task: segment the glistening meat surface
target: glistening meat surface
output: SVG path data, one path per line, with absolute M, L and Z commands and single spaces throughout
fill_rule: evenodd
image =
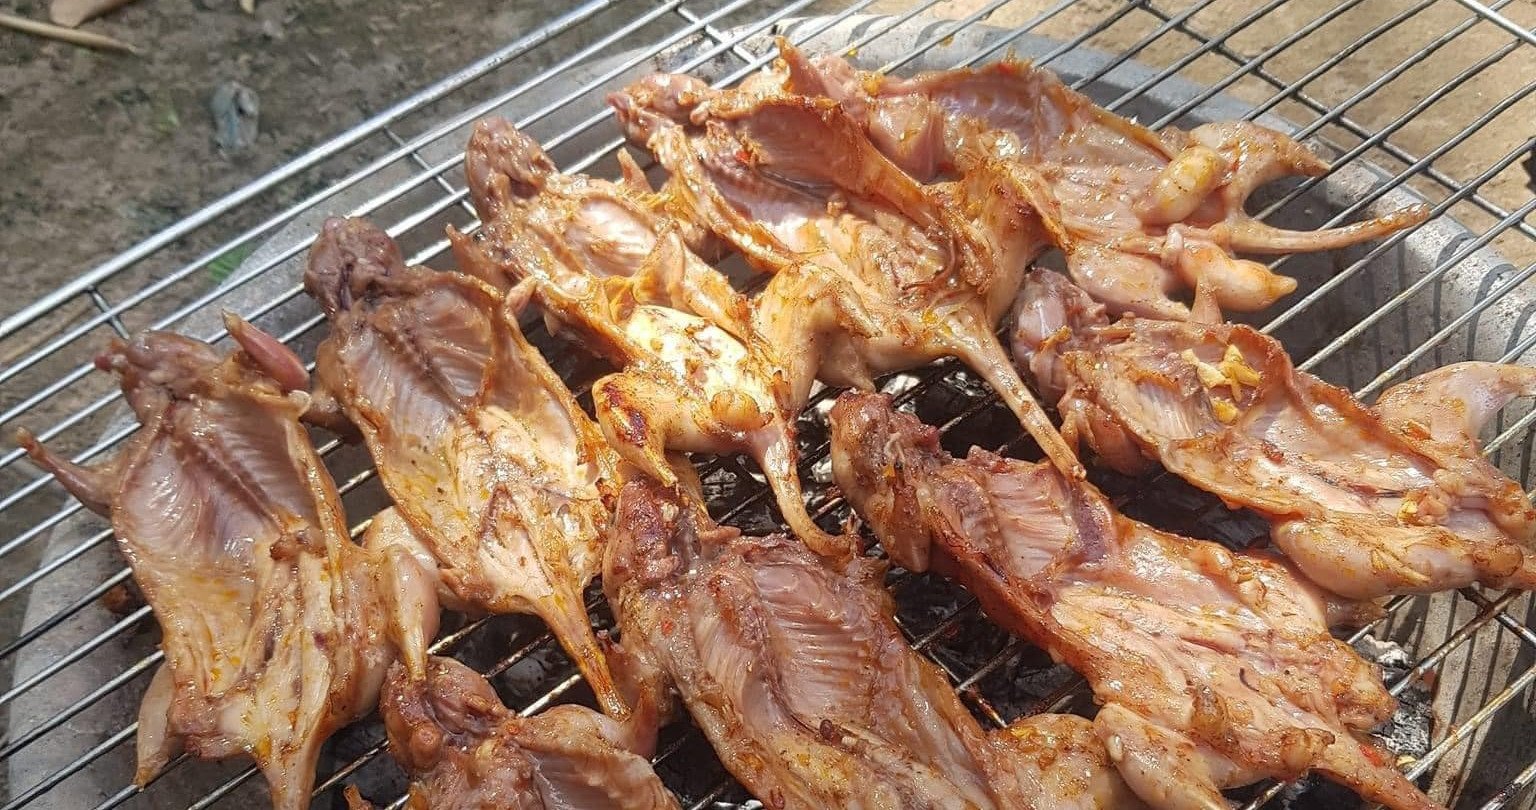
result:
M 546 621 L 610 713 L 621 716 L 626 710 L 614 687 L 584 609 L 583 588 L 598 573 L 609 514 L 603 489 L 617 485 L 619 460 L 542 356 L 526 341 L 495 290 L 467 276 L 407 266 L 389 236 L 363 220 L 329 220 L 311 253 L 304 287 L 319 300 L 331 323 L 331 333 L 318 349 L 316 367 L 320 384 L 361 434 L 400 516 L 436 560 L 440 581 L 463 604 L 484 613 L 533 613 Z
M 778 85 L 798 93 L 824 95 L 837 100 L 866 127 L 872 141 L 899 165 L 923 181 L 985 161 L 1001 162 L 1009 182 L 1041 213 L 1053 243 L 1064 252 L 1073 279 L 1114 310 L 1173 319 L 1189 318 L 1190 310 L 1176 295 L 1192 292 L 1227 310 L 1260 310 L 1295 289 L 1295 282 L 1235 253 L 1289 253 L 1336 249 L 1423 222 L 1428 206 L 1417 205 L 1343 227 L 1313 231 L 1287 231 L 1263 224 L 1244 212 L 1245 201 L 1260 186 L 1286 176 L 1321 176 L 1328 165 L 1283 133 L 1245 121 L 1213 122 L 1186 132 L 1172 127 L 1156 132 L 1102 109 L 1046 70 L 1011 59 L 973 69 L 960 69 L 900 78 L 858 71 L 836 55 L 809 57 L 781 40 L 777 71 L 752 80 L 760 89 Z
M 1101 706 L 1093 727 L 1131 788 L 1152 806 L 1182 810 L 1223 810 L 1227 806 L 1219 791 L 1268 778 L 1295 778 L 1313 769 L 1389 807 L 1420 810 L 1438 807 L 1394 769 L 1391 758 L 1363 735 L 1391 716 L 1394 706 L 1377 669 L 1327 632 L 1328 603 L 1280 561 L 1158 531 L 1120 515 L 1090 483 L 1065 479 L 1050 465 L 1011 460 L 978 449 L 959 461 L 939 448 L 937 431 L 893 409 L 884 395 L 847 393 L 832 411 L 833 465 L 838 484 L 896 562 L 915 571 L 933 570 L 966 585 L 996 622 L 1035 643 L 1085 676 Z
M 747 304 L 723 276 L 688 250 L 680 227 L 655 212 L 660 199 L 637 186 L 559 174 L 535 142 L 503 119 L 480 121 L 465 156 L 473 200 L 487 225 L 477 240 L 451 234 L 460 267 L 537 301 L 554 331 L 567 328 L 579 341 L 620 369 L 592 385 L 597 417 L 607 439 L 635 465 L 668 484 L 692 481 L 693 471 L 686 459 L 668 457 L 669 452 L 749 453 L 763 469 L 786 520 L 803 540 L 822 554 L 850 554 L 850 542 L 819 529 L 807 513 L 798 475 L 794 423 L 801 404 L 781 377 L 782 357 L 748 325 Z
M 1037 216 L 1011 194 L 990 165 L 979 166 L 958 182 L 930 188 L 917 182 L 880 153 L 846 111 L 828 99 L 742 89 L 717 92 L 688 76 L 661 74 L 643 79 L 610 98 L 631 141 L 650 149 L 673 175 L 665 188 L 680 216 L 709 229 L 760 270 L 775 274 L 754 310 L 753 326 L 775 346 L 783 346 L 791 388 L 801 391 L 817 376 L 829 384 L 870 387 L 874 376 L 948 357 L 960 358 L 993 386 L 1052 460 L 1070 474 L 1081 475 L 1081 467 L 1009 363 L 993 332 L 1013 298 L 1026 263 L 1044 244 Z
M 730 772 L 767 806 L 778 808 L 1129 808 L 1137 805 L 1080 718 L 1046 715 L 988 735 L 982 731 L 938 669 L 910 648 L 892 619 L 893 603 L 881 584 L 885 565 L 865 557 L 843 562 L 817 558 L 790 536 L 748 537 L 711 523 L 700 507 L 648 482 L 631 482 L 620 496 L 612 550 L 603 579 L 628 649 L 664 672 Z
M 1056 274 L 1035 270 L 1024 286 L 1015 327 L 1015 355 L 1049 396 L 1059 396 L 1067 436 L 1085 440 L 1110 466 L 1132 474 L 1157 464 L 1236 507 L 1250 508 L 1271 521 L 1273 540 L 1313 581 L 1338 593 L 1358 598 L 1441 591 L 1477 583 L 1506 588 L 1536 587 L 1536 513 L 1522 488 L 1483 457 L 1476 438 L 1483 424 L 1514 397 L 1536 396 L 1536 368 L 1467 362 L 1436 370 L 1387 391 L 1373 409 L 1362 405 L 1347 392 L 1295 369 L 1279 342 L 1245 325 L 1181 323 L 1130 318 L 1112 324 L 1084 293 Z
M 333 732 L 372 709 L 387 667 L 401 655 L 401 678 L 422 678 L 426 643 L 436 631 L 438 606 L 423 573 L 406 554 L 367 551 L 352 543 L 335 485 L 299 421 L 308 404 L 305 367 L 280 342 L 231 317 L 228 327 L 241 349 L 226 357 L 204 343 L 170 333 L 148 332 L 128 343 L 115 342 L 97 363 L 115 372 L 141 426 L 118 457 L 97 469 L 77 467 L 22 436 L 29 454 L 92 509 L 108 516 L 136 581 L 160 623 L 165 662 L 152 679 L 138 715 L 137 784 L 146 784 L 182 749 L 200 758 L 217 759 L 243 754 L 252 757 L 267 779 L 277 810 L 308 809 L 320 747 Z
M 491 685 L 475 671 L 453 659 L 433 657 L 428 660 L 425 679 L 411 679 L 398 667 L 392 669 L 379 701 L 392 755 L 413 779 L 406 807 L 429 810 L 608 810 L 621 807 L 636 810 L 674 810 L 679 807 L 645 759 L 654 745 L 656 712 L 650 696 L 629 695 L 635 718 L 628 725 L 578 705 L 559 705 L 525 719 L 503 705 Z M 367 806 L 352 798 L 353 807 Z

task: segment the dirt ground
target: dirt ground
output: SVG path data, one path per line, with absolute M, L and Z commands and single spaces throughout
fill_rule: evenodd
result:
M 0 318 L 325 139 L 555 16 L 564 4 L 488 0 L 363 2 L 359 0 L 257 0 L 255 15 L 244 14 L 234 0 L 139 0 L 85 27 L 140 45 L 143 56 L 106 54 L 0 30 L 0 311 Z M 1226 31 L 1259 7 L 1278 6 L 1222 42 L 1240 58 L 1255 56 L 1336 6 L 1350 7 L 1338 19 L 1263 62 L 1283 82 L 1297 79 L 1409 5 L 1411 0 L 1288 0 L 1218 0 L 1181 23 L 1206 36 Z M 1426 155 L 1508 96 L 1536 81 L 1536 46 L 1521 44 L 1393 133 L 1391 141 L 1413 155 Z M 1471 14 L 1456 0 L 1438 0 L 1302 88 L 1322 109 L 1336 109 Z M 1475 60 L 1493 56 L 1513 41 L 1510 34 L 1484 21 L 1345 111 L 1366 132 L 1388 127 Z M 1129 4 L 1134 9 L 1085 43 L 1109 51 L 1140 50 L 1137 58 L 1160 67 L 1181 59 L 1197 41 L 1144 11 L 1145 0 L 1081 0 L 1035 31 L 1061 40 L 1075 36 Z M 1528 97 L 1483 124 L 1432 164 L 1452 181 L 1468 181 L 1532 136 L 1536 98 Z M 250 146 L 233 151 L 217 145 L 208 101 L 217 86 L 232 79 L 252 89 L 259 100 L 259 134 Z M 309 194 L 391 146 L 380 137 L 267 196 L 235 220 L 241 228 Z M 103 327 L 62 357 L 0 386 L 0 409 L 7 409 L 80 362 L 110 333 Z M 53 316 L 0 343 L 0 370 L 89 314 L 91 302 L 78 297 Z M 103 289 L 117 301 L 216 243 L 212 234 L 198 234 L 171 247 L 172 260 L 135 267 Z M 94 379 L 70 387 L 19 421 L 37 429 L 101 395 L 111 381 Z M 0 514 L 0 545 L 59 508 L 60 497 L 51 487 Z M 1531 175 L 1517 163 L 1487 180 L 1481 191 L 1492 202 L 1512 211 L 1531 199 Z M 566 53 L 655 4 L 632 0 L 569 36 L 561 46 Z M 991 25 L 1016 26 L 1056 4 L 1053 0 L 1014 0 L 984 16 Z M 1181 73 L 1195 81 L 1218 82 L 1234 69 L 1229 58 L 1209 53 L 1191 61 Z M 1536 239 L 1509 235 L 1494 242 L 1519 267 L 1536 260 Z M 960 19 L 993 5 L 985 0 L 952 0 L 926 12 L 940 19 Z M 1252 103 L 1265 103 L 1275 88 L 1256 79 L 1243 79 L 1225 91 Z M 20 461 L 0 470 L 0 499 L 38 474 Z M 1536 27 L 1536 0 L 1509 0 L 1501 10 L 1517 26 Z M 0 588 L 36 564 L 25 551 L 0 562 Z M 0 603 L 0 643 L 12 639 L 22 598 Z M 170 294 L 158 314 L 217 283 L 201 276 Z M 46 0 L 10 0 L 0 10 L 45 19 Z M 1477 231 L 1496 221 L 1473 206 L 1460 206 L 1455 215 Z M 1303 124 L 1318 110 L 1287 100 L 1273 111 Z M 1318 134 L 1344 149 L 1359 141 L 1358 135 L 1333 125 Z M 1375 149 L 1366 156 L 1392 173 L 1405 167 L 1400 158 Z M 899 14 L 911 4 L 902 0 L 877 0 L 868 11 Z M 59 441 L 68 450 L 89 444 L 96 432 L 82 430 Z M 1425 180 L 1414 185 L 1434 200 L 1445 195 L 1443 186 Z M 1150 5 L 1177 14 L 1190 0 L 1157 0 Z M 550 64 L 557 52 L 532 54 L 527 70 Z M 457 98 L 444 109 L 459 110 L 468 102 Z M 830 10 L 846 3 L 823 3 L 812 10 Z
M 404 0 L 383 5 L 352 0 L 259 0 L 254 16 L 241 12 L 234 0 L 140 0 L 87 26 L 142 46 L 143 57 L 101 53 L 0 30 L 0 245 L 1 317 L 274 166 L 549 18 L 539 3 L 480 0 L 449 4 Z M 1453 0 L 1439 0 L 1303 88 L 1326 107 L 1339 103 L 1470 14 Z M 1420 156 L 1536 75 L 1536 47 L 1522 46 L 1391 136 L 1393 142 Z M 1508 34 L 1484 22 L 1347 111 L 1365 129 L 1383 127 L 1469 62 L 1511 41 Z M 1279 77 L 1297 76 L 1407 5 L 1396 0 L 1366 0 L 1264 64 Z M 1536 102 L 1529 98 L 1479 129 L 1469 141 L 1433 164 L 1452 178 L 1464 181 L 1529 136 Z M 216 86 L 231 79 L 250 87 L 259 98 L 259 134 L 252 146 L 232 152 L 217 145 L 208 101 Z M 1338 4 L 1325 0 L 1290 0 L 1222 43 L 1238 54 L 1253 55 Z M 1081 0 L 1036 31 L 1065 39 L 1125 6 L 1119 0 Z M 1108 50 L 1134 49 L 1159 21 L 1136 9 L 1086 42 Z M 0 364 L 14 360 L 89 309 L 89 302 L 80 297 L 24 337 L 0 344 Z M 1254 10 L 1251 3 L 1217 0 L 1182 24 L 1208 35 L 1226 30 Z M 1484 186 L 1488 197 L 1509 209 L 1525 202 L 1530 175 L 1514 165 Z M 1188 52 L 1194 40 L 1175 29 L 1166 30 L 1138 53 L 1142 60 L 1163 65 Z M 1055 4 L 1039 0 L 1015 0 L 987 13 L 986 23 L 1015 26 Z M 336 164 L 262 201 L 269 212 L 352 167 Z M 1185 76 L 1214 82 L 1232 71 L 1231 61 L 1208 53 L 1185 67 Z M 950 0 L 924 12 L 936 18 L 960 19 L 988 5 L 981 0 Z M 102 291 L 110 298 L 132 292 L 158 272 L 152 267 L 128 274 Z M 592 36 L 653 4 L 633 1 L 575 36 Z M 1536 23 L 1534 0 L 1512 0 L 1502 11 L 1521 26 Z M 1274 88 L 1246 78 L 1227 91 L 1260 103 Z M 1519 265 L 1536 259 L 1535 241 L 1502 241 Z M 46 0 L 18 0 L 10 10 L 33 18 L 46 16 Z M 1318 113 L 1287 101 L 1274 110 L 1304 122 Z M 910 6 L 903 0 L 877 0 L 869 11 L 896 13 Z M 1320 134 L 1348 146 L 1354 136 L 1330 127 Z M 1173 13 L 1191 4 L 1178 1 L 1154 4 Z M 1401 168 L 1388 155 L 1369 155 L 1392 170 Z M 207 246 L 195 236 L 180 248 Z
M 260 0 L 253 16 L 241 12 L 233 0 L 140 0 L 87 26 L 143 47 L 143 57 L 105 54 L 0 30 L 0 275 L 8 293 L 0 303 L 0 315 L 10 314 L 46 289 L 127 247 L 258 174 L 542 21 L 544 4 L 474 0 L 459 3 Z M 1337 101 L 1468 15 L 1464 7 L 1439 1 L 1307 89 L 1321 99 Z M 1392 139 L 1419 155 L 1441 143 L 1450 127 L 1471 118 L 1536 74 L 1535 49 L 1525 47 Z M 1485 23 L 1350 113 L 1367 126 L 1380 125 L 1443 81 L 1454 64 L 1463 64 L 1509 40 L 1508 35 Z M 261 131 L 253 146 L 233 153 L 215 145 L 208 100 L 215 87 L 225 80 L 239 81 L 258 93 Z M 1280 56 L 1271 66 L 1282 75 L 1288 62 L 1309 67 L 1400 7 L 1397 0 L 1369 0 Z M 1504 114 L 1467 146 L 1436 165 L 1463 178 L 1529 135 L 1530 107 L 1522 114 Z M 1326 0 L 1297 0 L 1284 5 L 1231 40 L 1232 48 L 1249 55 L 1335 4 Z M 1077 32 L 1120 4 L 1114 0 L 1085 0 L 1041 29 L 1061 36 Z M 1197 31 L 1219 31 L 1252 9 L 1252 4 L 1218 2 L 1188 21 Z M 1150 27 L 1135 14 L 1089 41 L 1106 48 L 1128 48 Z M 1523 201 L 1525 173 L 1511 170 L 1490 184 L 1489 196 L 1514 206 Z M 1051 3 L 1030 0 L 1005 4 L 986 20 L 1004 26 L 1027 20 Z M 1155 62 L 1171 60 L 1189 49 L 1189 39 L 1172 32 L 1153 43 L 1142 58 Z M 928 14 L 959 19 L 985 4 L 980 0 L 943 1 Z M 1517 0 L 1503 12 L 1528 26 L 1536 21 L 1533 0 Z M 1188 73 L 1224 76 L 1232 65 L 1216 57 L 1204 57 Z M 7 11 L 43 18 L 46 0 L 18 0 Z M 870 10 L 896 12 L 909 5 L 901 0 L 880 0 Z M 1269 91 L 1244 84 L 1233 91 L 1262 100 Z
M 540 19 L 539 4 L 474 0 L 452 3 L 397 0 L 384 4 L 347 0 L 260 0 L 253 16 L 242 12 L 234 0 L 141 0 L 85 26 L 143 47 L 143 57 L 98 52 L 0 30 L 0 206 L 0 247 L 8 296 L 0 304 L 0 314 L 12 313 L 25 301 L 179 219 L 196 208 L 515 36 Z M 219 84 L 230 79 L 252 88 L 259 98 L 259 135 L 250 147 L 234 152 L 215 144 L 209 98 Z M 6 10 L 36 18 L 46 17 L 46 0 L 22 0 Z

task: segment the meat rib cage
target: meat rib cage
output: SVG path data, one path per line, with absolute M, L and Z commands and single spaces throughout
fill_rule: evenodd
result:
M 601 97 L 637 74 L 658 69 L 693 72 L 726 85 L 772 59 L 771 34 L 782 33 L 811 51 L 846 49 L 862 67 L 908 72 L 992 60 L 1016 48 L 1113 110 L 1157 127 L 1226 116 L 1286 122 L 1336 167 L 1329 176 L 1268 191 L 1257 213 L 1292 228 L 1337 224 L 1423 197 L 1439 217 L 1409 232 L 1336 254 L 1271 262 L 1301 280 L 1301 290 L 1251 321 L 1285 342 L 1300 366 L 1369 398 L 1418 371 L 1462 359 L 1535 361 L 1536 206 L 1520 167 L 1536 141 L 1500 142 L 1489 123 L 1532 119 L 1536 16 L 1517 0 L 1414 0 L 1388 9 L 1366 1 L 1131 0 L 1090 4 L 1025 0 L 813 3 L 809 0 L 587 0 L 32 302 L 0 308 L 0 425 L 27 428 L 83 461 L 107 455 L 130 430 L 110 381 L 89 372 L 91 357 L 108 335 L 153 326 L 222 339 L 217 311 L 230 307 L 311 357 L 324 321 L 299 292 L 296 267 L 320 223 L 314 210 L 370 216 L 400 240 L 411 260 L 446 267 L 443 224 L 473 230 L 459 159 L 470 121 L 497 110 L 541 140 L 564 171 L 615 175 L 611 156 L 621 140 Z M 159 660 L 147 607 L 109 615 L 98 600 L 128 581 L 105 522 L 86 517 L 11 447 L 0 447 L 0 601 L 27 608 L 19 624 L 0 625 L 0 666 L 12 676 L 0 699 L 9 730 L 0 747 L 8 773 L 0 807 L 246 806 L 260 782 L 243 762 L 219 767 L 180 759 L 142 792 L 127 781 L 119 763 L 132 760 L 133 707 Z M 1397 599 L 1369 633 L 1403 641 L 1413 659 L 1389 667 L 1393 692 L 1429 694 L 1392 734 L 1411 776 L 1429 772 L 1459 808 L 1529 806 L 1536 769 L 1529 750 L 1506 753 L 1536 730 L 1530 715 L 1536 638 L 1527 597 L 1469 589 L 1437 597 Z M 935 580 L 897 573 L 892 583 L 911 642 L 950 675 L 973 712 L 995 726 L 1028 712 L 1089 709 L 1082 682 L 986 623 L 971 600 Z M 587 693 L 537 621 L 501 618 L 467 624 L 444 634 L 434 647 L 492 675 L 508 705 L 527 714 Z M 1034 453 L 982 385 L 951 362 L 889 379 L 901 402 L 947 432 L 946 443 Z M 354 781 L 381 807 L 401 804 L 378 725 L 370 721 L 338 737 L 316 783 L 323 807 Z M 735 806 L 745 801 L 694 730 L 679 722 L 663 732 L 657 767 L 687 807 Z M 1165 480 L 1133 492 L 1126 481 L 1104 482 L 1128 512 L 1187 533 L 1243 541 L 1246 526 Z M 700 464 L 716 516 L 755 531 L 772 521 L 764 486 L 732 458 Z M 1535 412 L 1519 408 L 1502 416 L 1486 439 L 1496 465 L 1531 487 Z M 802 421 L 803 473 L 814 511 L 830 526 L 847 511 L 825 488 L 825 433 L 819 414 Z M 323 443 L 353 519 L 365 521 L 379 502 L 376 482 L 356 449 Z M 1240 797 L 1248 806 L 1278 805 L 1301 788 L 1269 784 Z M 579 393 L 591 368 L 540 343 Z M 211 263 L 250 254 L 221 286 L 208 280 Z M 1403 92 L 1426 72 L 1438 77 L 1427 96 Z M 1408 732 L 1427 713 L 1439 718 L 1425 740 Z M 1336 796 L 1303 789 L 1301 806 L 1323 806 Z

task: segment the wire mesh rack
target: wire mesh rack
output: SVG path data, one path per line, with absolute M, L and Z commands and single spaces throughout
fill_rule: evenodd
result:
M 153 326 L 223 341 L 217 310 L 231 307 L 311 356 L 323 319 L 299 291 L 296 267 L 325 212 L 369 216 L 399 239 L 413 261 L 442 264 L 444 223 L 475 229 L 458 166 L 467 123 L 498 110 L 541 139 L 566 171 L 607 172 L 620 141 L 601 96 L 634 73 L 665 67 L 732 83 L 769 62 L 772 33 L 888 71 L 978 63 L 1017 49 L 1061 73 L 1109 108 L 1159 126 L 1194 122 L 1210 110 L 1288 127 L 1334 162 L 1330 175 L 1273 190 L 1261 209 L 1273 221 L 1316 228 L 1412 197 L 1430 201 L 1438 220 L 1380 243 L 1319 258 L 1283 257 L 1274 263 L 1302 280 L 1301 291 L 1256 322 L 1285 342 L 1301 366 L 1369 397 L 1412 374 L 1461 358 L 1529 362 L 1536 335 L 1531 284 L 1536 271 L 1536 203 L 1528 189 L 1536 112 L 1536 7 L 1527 0 L 1340 0 L 1197 0 L 749 2 L 588 0 L 71 280 L 0 322 L 0 424 L 28 428 L 83 463 L 105 458 L 132 429 L 111 380 L 91 372 L 91 357 L 107 337 Z M 0 452 L 0 606 L 21 618 L 0 625 L 4 779 L 2 810 L 24 807 L 244 807 L 260 801 L 260 780 L 248 763 L 173 762 L 144 789 L 129 783 L 136 702 L 161 659 L 147 606 L 114 613 L 103 606 L 130 580 L 105 522 L 86 514 L 13 448 Z M 1405 701 L 1386 740 L 1436 797 L 1460 807 L 1530 806 L 1536 640 L 1526 595 L 1471 590 L 1390 602 L 1387 617 L 1352 637 L 1386 666 L 1392 691 Z M 900 624 L 917 648 L 941 666 L 982 721 L 998 726 L 1029 712 L 1092 709 L 1082 681 L 986 623 L 974 602 L 938 580 L 895 573 Z M 572 667 L 535 619 L 498 617 L 449 628 L 434 645 L 487 673 L 511 706 L 531 714 L 556 701 L 591 699 Z M 953 450 L 974 443 L 1026 453 L 1016 426 L 983 386 L 955 364 L 943 363 L 886 381 L 903 405 L 943 428 Z M 340 786 L 357 781 L 375 801 L 398 808 L 403 782 L 383 753 L 380 725 L 366 720 L 333 739 L 316 786 L 317 806 L 339 804 Z M 687 807 L 740 806 L 749 802 L 685 721 L 665 728 L 656 767 Z M 1196 535 L 1235 539 L 1225 511 L 1171 481 L 1102 480 L 1124 508 Z M 776 525 L 762 482 L 735 458 L 700 461 L 716 516 L 751 529 Z M 827 483 L 823 417 L 832 392 L 821 392 L 803 422 L 804 466 L 817 516 L 831 524 L 846 513 Z M 364 522 L 383 498 L 360 450 L 322 440 L 351 516 Z M 1530 487 L 1535 410 L 1501 416 L 1486 444 L 1496 463 Z M 1347 799 L 1324 786 L 1263 784 L 1232 796 L 1249 807 L 1289 801 L 1339 807 Z M 562 343 L 535 337 L 557 366 L 580 378 L 580 365 Z M 228 278 L 212 279 L 208 269 L 229 255 L 248 256 Z M 611 622 L 594 591 L 594 621 Z

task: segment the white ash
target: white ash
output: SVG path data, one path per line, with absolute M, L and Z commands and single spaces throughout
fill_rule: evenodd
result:
M 810 473 L 811 479 L 818 484 L 826 485 L 831 483 L 833 479 L 832 463 L 830 457 L 824 457 L 813 464 Z
M 1363 657 L 1376 663 L 1385 668 L 1406 670 L 1412 666 L 1412 658 L 1402 646 L 1394 642 L 1377 639 L 1374 635 L 1367 634 L 1354 644 L 1355 649 Z
M 1399 760 L 1400 765 L 1423 756 L 1431 749 L 1434 720 L 1432 714 L 1433 690 L 1427 686 L 1424 678 L 1418 678 L 1397 694 L 1398 706 L 1391 719 L 1373 732 L 1372 737 Z M 1344 789 L 1314 775 L 1309 775 L 1283 789 L 1279 796 L 1278 806 L 1291 810 L 1363 806 L 1357 798 Z M 1362 657 L 1380 665 L 1384 681 L 1389 685 L 1397 683 L 1414 665 L 1414 657 L 1399 644 L 1367 634 L 1352 645 Z
M 1431 685 L 1434 679 L 1421 676 L 1413 680 L 1397 694 L 1398 706 L 1392 718 L 1373 735 L 1390 751 L 1399 757 L 1416 759 L 1425 755 L 1431 749 L 1434 720 L 1432 710 L 1434 694 Z M 1378 639 L 1368 633 L 1354 647 L 1364 657 L 1382 666 L 1384 679 L 1389 684 L 1396 684 L 1415 666 L 1413 656 L 1399 644 L 1391 641 Z
M 920 379 L 917 375 L 909 373 L 899 373 L 892 376 L 880 385 L 880 390 L 895 397 L 912 389 L 919 383 Z

